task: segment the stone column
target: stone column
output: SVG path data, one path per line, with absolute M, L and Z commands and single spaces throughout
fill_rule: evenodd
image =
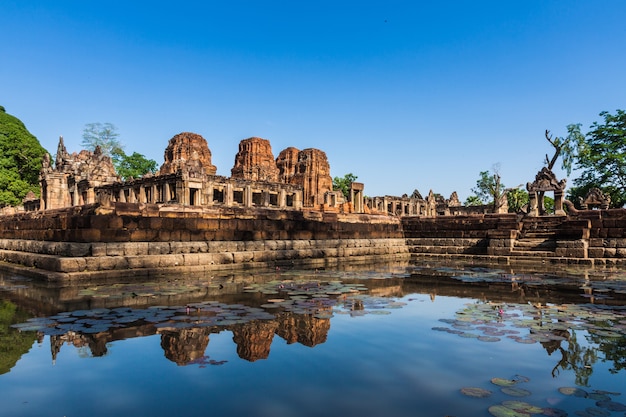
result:
M 534 217 L 538 216 L 538 199 L 537 192 L 529 192 L 529 208 L 528 215 Z
M 246 185 L 244 188 L 243 193 L 243 198 L 244 206 L 247 207 L 252 207 L 253 204 L 252 199 L 252 190 L 250 185 Z
M 566 215 L 566 214 L 563 208 L 564 196 L 564 191 L 562 190 L 555 190 L 554 195 L 554 203 L 555 215 Z

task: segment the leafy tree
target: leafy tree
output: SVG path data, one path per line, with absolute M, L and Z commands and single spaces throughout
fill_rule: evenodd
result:
M 355 181 L 358 177 L 352 173 L 348 173 L 342 177 L 334 177 L 332 183 L 333 181 L 333 190 L 342 191 L 343 195 L 347 200 L 349 198 L 350 184 Z
M 119 134 L 115 125 L 108 123 L 90 123 L 85 125 L 83 132 L 83 139 L 81 143 L 84 148 L 93 152 L 97 146 L 99 146 L 103 154 L 111 157 L 114 163 L 118 163 L 124 153 L 123 152 L 123 147 L 118 139 Z
M 584 138 L 580 130 L 580 124 L 571 124 L 567 126 L 568 135 L 564 138 L 562 137 L 552 137 L 549 130 L 546 129 L 545 136 L 549 143 L 555 148 L 555 152 L 552 158 L 545 157 L 545 162 L 548 169 L 552 170 L 560 155 L 562 161 L 561 168 L 566 171 L 568 176 L 571 174 L 572 168 L 577 156 L 579 145 Z
M 495 165 L 493 168 L 494 172 L 493 174 L 489 171 L 484 171 L 480 172 L 479 177 L 474 188 L 470 189 L 475 195 L 468 197 L 472 202 L 476 202 L 480 201 L 480 204 L 491 204 L 495 210 L 500 202 L 505 191 L 505 186 L 501 183 L 501 179 L 499 173 L 499 166 Z
M 508 203 L 508 207 L 509 212 L 514 213 L 518 212 L 525 206 L 529 203 L 529 196 L 527 192 L 519 188 L 513 189 L 507 189 L 506 194 Z M 545 203 L 545 196 L 544 201 Z
M 156 172 L 157 163 L 154 160 L 148 159 L 143 155 L 136 152 L 130 155 L 126 154 L 120 141 L 116 126 L 110 123 L 90 123 L 85 125 L 82 144 L 87 150 L 94 151 L 97 146 L 99 146 L 103 154 L 111 157 L 117 172 L 123 179 L 134 178 L 138 178 L 150 172 Z
M 127 155 L 121 151 L 120 161 L 116 165 L 116 172 L 124 179 L 135 178 L 139 178 L 148 173 L 155 173 L 157 168 L 157 162 L 151 159 L 147 159 L 144 155 L 135 152 L 131 155 Z
M 478 196 L 474 195 L 471 195 L 467 197 L 464 203 L 465 206 L 479 206 L 484 204 L 484 203 Z
M 582 170 L 580 176 L 573 181 L 577 191 L 586 190 L 592 187 L 597 187 L 611 195 L 611 206 L 616 207 L 622 207 L 626 202 L 626 112 L 618 109 L 614 115 L 604 111 L 599 114 L 605 120 L 601 123 L 595 122 L 591 125 L 589 132 L 579 138 L 577 145 L 576 167 Z
M 32 191 L 38 196 L 40 192 L 39 175 L 42 164 L 42 158 L 46 151 L 40 144 L 36 137 L 31 134 L 20 120 L 13 116 L 6 113 L 4 107 L 0 106 L 0 206 L 19 205 L 28 192 Z

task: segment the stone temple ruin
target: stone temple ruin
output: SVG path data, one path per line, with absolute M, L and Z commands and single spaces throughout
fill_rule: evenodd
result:
M 328 199 L 325 195 L 333 192 L 329 165 L 325 152 L 312 148 L 301 150 L 292 147 L 284 149 L 275 160 L 268 140 L 256 137 L 242 140 L 229 178 L 216 175 L 217 168 L 211 162 L 211 152 L 205 139 L 198 134 L 183 132 L 171 138 L 164 153 L 164 161 L 156 175 L 148 174 L 138 179 L 130 178 L 123 180 L 116 174 L 112 161 L 97 148 L 94 152 L 85 151 L 69 154 L 61 137 L 54 168 L 46 155 L 41 173 L 40 209 L 52 209 L 96 203 L 105 204 L 118 202 L 125 203 L 173 204 L 187 206 L 221 206 L 262 207 L 287 209 L 317 208 L 321 210 Z
M 99 150 L 68 154 L 61 136 L 58 147 L 54 165 L 47 154 L 44 158 L 40 178 L 42 195 L 38 201 L 32 197 L 23 205 L 26 211 L 53 209 L 97 203 L 104 205 L 115 203 L 172 204 L 190 207 L 260 207 L 287 210 L 317 210 L 329 212 L 380 214 L 396 216 L 419 216 L 428 217 L 499 213 L 506 213 L 508 209 L 505 194 L 495 209 L 492 205 L 478 206 L 463 206 L 455 191 L 447 199 L 431 190 L 425 198 L 415 189 L 414 195 L 365 197 L 363 183 L 352 182 L 347 199 L 341 191 L 333 190 L 330 167 L 326 154 L 318 149 L 310 148 L 302 150 L 292 147 L 284 148 L 275 159 L 269 140 L 257 137 L 241 140 L 229 177 L 216 175 L 217 167 L 211 161 L 212 155 L 206 140 L 197 133 L 183 132 L 170 139 L 164 153 L 164 161 L 157 173 L 123 180 L 117 174 L 110 158 Z M 555 215 L 565 215 L 564 204 L 574 210 L 574 205 L 564 200 L 565 180 L 558 181 L 550 169 L 544 167 L 536 176 L 535 181 L 526 185 L 531 200 L 524 213 L 529 216 L 545 215 L 544 193 L 554 192 Z M 593 189 L 586 198 L 577 203 L 580 208 L 608 208 L 611 199 L 598 189 Z

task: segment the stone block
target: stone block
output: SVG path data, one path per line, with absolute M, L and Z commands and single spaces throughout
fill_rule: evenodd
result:
M 233 263 L 238 264 L 250 262 L 254 259 L 254 253 L 256 252 L 250 251 L 244 251 L 242 252 L 233 252 Z
M 106 252 L 106 256 L 121 256 L 125 255 L 125 243 L 113 242 L 107 244 Z
M 194 266 L 201 265 L 200 261 L 201 259 L 201 255 L 197 253 L 187 253 L 183 254 L 183 262 L 185 266 Z
M 105 243 L 95 242 L 90 245 L 91 247 L 91 256 L 97 257 L 102 256 L 106 256 L 107 244 Z
M 600 248 L 596 247 L 590 247 L 588 250 L 588 256 L 591 258 L 603 258 L 604 256 L 605 249 L 601 247 Z
M 172 254 L 159 257 L 159 268 L 168 268 L 182 266 L 184 265 L 184 258 L 182 254 Z
M 158 230 L 152 229 L 138 229 L 130 231 L 130 242 L 147 242 L 155 240 L 158 236 L 159 233 Z
M 169 242 L 148 242 L 148 254 L 151 255 L 162 255 L 169 254 L 171 251 Z

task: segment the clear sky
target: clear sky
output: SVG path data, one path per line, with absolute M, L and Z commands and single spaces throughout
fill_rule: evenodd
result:
M 626 0 L 373 1 L 306 0 L 207 1 L 53 0 L 1 0 L 0 5 L 0 103 L 8 113 L 20 118 L 52 155 L 62 134 L 69 152 L 80 151 L 84 124 L 95 122 L 115 124 L 128 154 L 137 151 L 161 164 L 169 138 L 183 131 L 197 132 L 207 140 L 220 175 L 229 176 L 240 139 L 257 136 L 270 140 L 275 158 L 286 147 L 322 149 L 328 156 L 332 176 L 357 175 L 369 196 L 410 194 L 416 188 L 425 196 L 430 189 L 447 197 L 455 190 L 464 201 L 481 172 L 499 164 L 503 183 L 508 187 L 532 181 L 552 148 L 543 136 L 547 128 L 556 136 L 564 136 L 569 123 L 582 123 L 585 132 L 600 112 L 626 108 Z

